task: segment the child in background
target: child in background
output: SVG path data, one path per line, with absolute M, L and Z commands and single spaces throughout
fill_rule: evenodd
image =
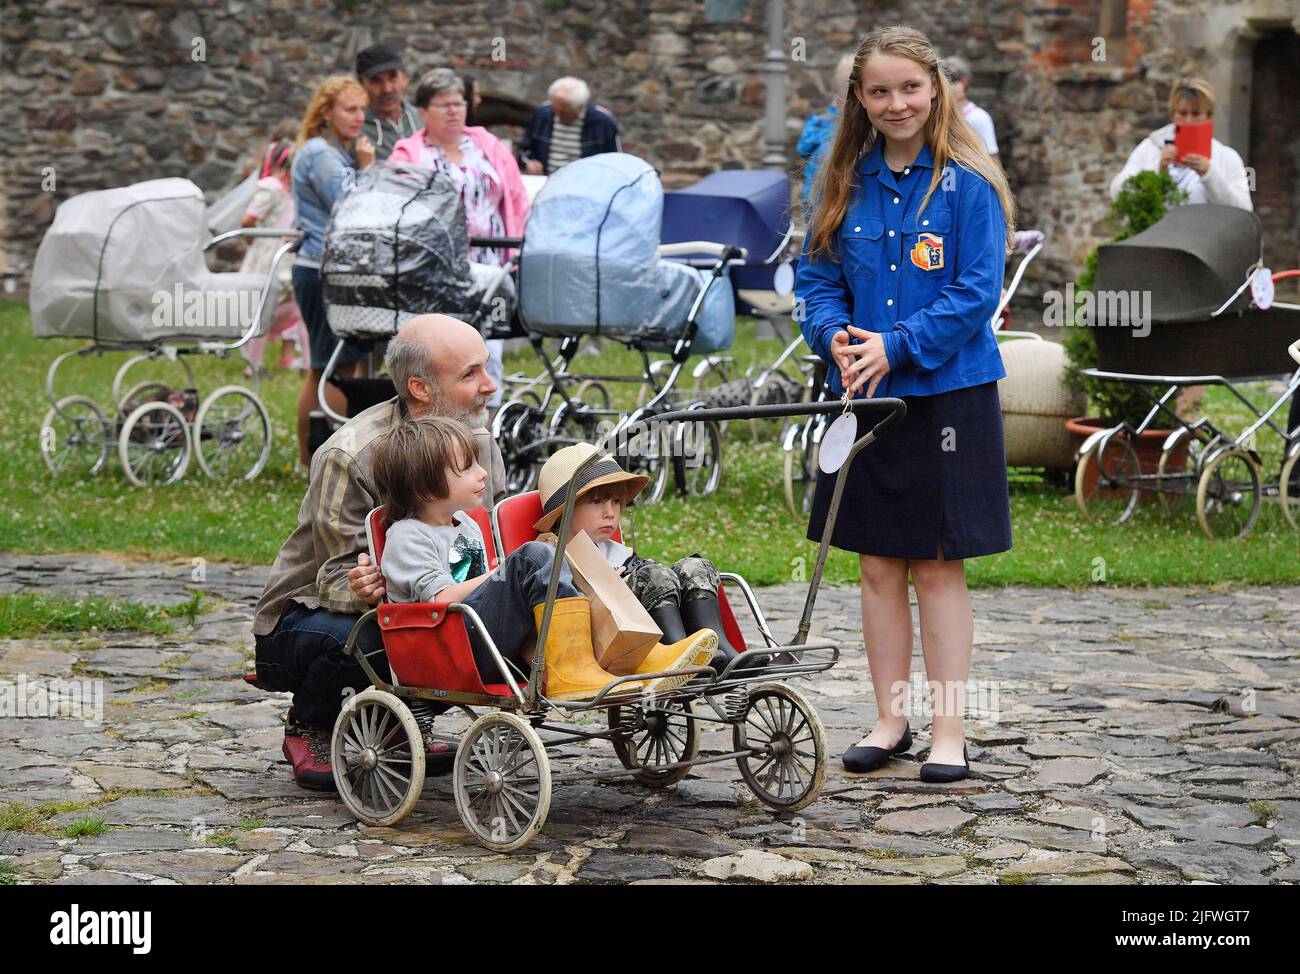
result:
M 294 218 L 294 206 L 290 188 L 290 168 L 293 152 L 292 137 L 275 138 L 268 144 L 262 160 L 257 188 L 242 219 L 242 227 L 290 228 Z M 243 346 L 243 354 L 249 365 L 249 374 L 261 369 L 266 342 L 277 335 L 282 341 L 279 365 L 286 368 L 303 368 L 302 351 L 308 347 L 306 329 L 295 300 L 291 277 L 292 255 L 287 255 L 280 261 L 276 276 L 280 289 L 280 299 L 271 329 L 266 336 L 253 338 Z M 265 276 L 270 269 L 276 252 L 285 241 L 280 238 L 265 237 L 252 240 L 241 265 L 241 272 Z
M 717 638 L 717 651 L 710 663 L 718 671 L 740 653 L 728 643 L 723 629 L 718 594 L 720 578 L 714 564 L 697 554 L 681 559 L 669 567 L 637 555 L 630 549 L 613 539 L 623 510 L 650 481 L 647 477 L 624 472 L 613 457 L 606 454 L 584 470 L 584 484 L 579 488 L 568 540 L 585 530 L 610 564 L 623 575 L 629 587 L 662 631 L 665 645 L 652 651 L 636 672 L 647 673 L 668 669 L 669 648 L 686 639 L 688 632 L 698 636 L 705 632 Z M 567 485 L 577 467 L 595 452 L 595 446 L 583 442 L 558 450 L 547 461 L 539 474 L 539 492 L 544 514 L 533 526 L 540 532 L 551 532 L 559 523 L 567 495 Z M 738 668 L 760 664 L 761 656 L 736 664 Z M 554 542 L 556 535 L 544 533 L 539 540 Z
M 477 524 L 464 512 L 482 506 L 487 474 L 477 461 L 477 443 L 467 427 L 443 417 L 422 417 L 395 427 L 376 445 L 372 468 L 389 526 L 381 565 L 390 602 L 464 602 L 476 611 L 501 654 L 521 677 L 530 671 L 537 628 L 541 622 L 554 555 L 551 546 L 536 541 L 524 544 L 492 572 L 487 571 L 486 545 Z M 556 599 L 546 643 L 546 696 L 556 700 L 587 699 L 617 677 L 597 665 L 591 640 L 590 601 L 576 589 L 567 563 L 561 567 Z M 701 633 L 669 650 L 671 669 L 701 664 L 712 656 L 716 643 L 711 634 Z M 501 673 L 473 626 L 466 626 L 483 683 L 500 683 Z M 663 677 L 645 686 L 641 683 L 620 684 L 617 694 L 667 689 L 685 683 L 690 677 Z

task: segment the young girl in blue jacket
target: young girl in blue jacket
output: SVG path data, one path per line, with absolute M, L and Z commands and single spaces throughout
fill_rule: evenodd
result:
M 816 204 L 796 282 L 796 311 L 807 343 L 828 365 L 830 388 L 837 394 L 902 397 L 909 408 L 902 424 L 858 455 L 850 470 L 831 544 L 860 554 L 863 630 L 879 717 L 873 729 L 843 759 L 848 770 L 868 771 L 912 747 L 908 692 L 914 630 L 908 595 L 909 574 L 917 592 L 923 655 L 932 695 L 932 741 L 922 780 L 951 781 L 968 776 L 963 717 L 974 624 L 962 560 L 1007 550 L 1011 547 L 1010 513 L 997 380 L 1005 375 L 990 321 L 1000 295 L 1014 206 L 1004 175 L 960 113 L 934 47 L 915 29 L 896 26 L 873 30 L 858 47 L 837 134 L 814 191 Z M 835 478 L 821 475 L 815 493 L 807 536 L 820 541 Z

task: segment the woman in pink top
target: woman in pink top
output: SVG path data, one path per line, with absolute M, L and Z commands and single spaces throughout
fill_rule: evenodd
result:
M 388 163 L 405 163 L 443 171 L 461 191 L 469 236 L 521 236 L 530 203 L 517 164 L 506 146 L 483 127 L 465 125 L 467 108 L 463 81 L 449 69 L 436 69 L 423 76 L 416 89 L 414 103 L 423 120 L 425 128 L 396 143 Z M 489 405 L 499 405 L 504 375 L 501 340 L 489 340 L 489 372 L 499 388 Z M 501 267 L 510 253 L 506 249 L 471 247 L 471 261 Z

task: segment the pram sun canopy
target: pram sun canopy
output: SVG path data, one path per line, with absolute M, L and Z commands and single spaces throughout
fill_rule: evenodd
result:
M 664 195 L 657 171 L 642 159 L 626 153 L 606 153 L 580 159 L 557 170 L 533 201 L 520 258 L 519 292 L 522 317 L 529 330 L 543 335 L 606 334 L 653 349 L 667 350 L 673 347 L 708 276 L 697 268 L 658 258 Z M 703 353 L 729 348 L 734 334 L 735 307 L 730 284 L 724 279 L 710 286 L 698 314 L 693 351 Z
M 1100 246 L 1091 323 L 1101 370 L 1157 376 L 1218 375 L 1235 379 L 1287 374 L 1295 368 L 1285 349 L 1300 332 L 1300 313 L 1276 307 L 1266 311 L 1251 307 L 1251 290 L 1241 287 L 1262 253 L 1262 226 L 1256 214 L 1236 208 L 1209 204 L 1178 206 L 1147 230 L 1126 240 Z
M 35 336 L 91 339 L 105 343 L 149 344 L 166 340 L 227 340 L 240 337 L 253 317 L 264 287 L 270 287 L 257 331 L 264 334 L 272 322 L 280 290 L 271 276 L 211 272 L 205 263 L 206 207 L 202 191 L 188 179 L 164 178 L 113 189 L 80 194 L 61 204 L 39 247 L 33 266 L 30 294 L 32 326 Z
M 782 172 L 767 170 L 726 170 L 710 174 L 691 186 L 665 193 L 661 242 L 666 244 L 700 240 L 723 241 L 747 249 L 746 266 L 732 268 L 733 281 L 739 288 L 771 289 L 772 267 L 763 264 L 782 244 L 790 228 L 790 192 L 788 176 Z
M 339 338 L 369 339 L 390 337 L 405 320 L 425 313 L 443 313 L 470 321 L 475 313 L 481 288 L 471 268 L 465 212 L 460 192 L 453 182 L 437 170 L 400 164 L 376 165 L 359 176 L 352 190 L 336 204 L 326 231 L 321 272 L 330 328 Z
M 1150 292 L 1150 315 L 1153 322 L 1201 321 L 1208 318 L 1240 288 L 1252 266 L 1262 257 L 1262 223 L 1253 212 L 1212 203 L 1174 207 L 1159 222 L 1129 239 L 1100 246 L 1094 288 L 1099 294 Z M 1098 301 L 1099 324 L 1125 326 L 1127 322 L 1106 320 L 1108 310 L 1124 306 L 1116 301 Z M 1245 308 L 1251 296 L 1247 289 L 1227 311 Z

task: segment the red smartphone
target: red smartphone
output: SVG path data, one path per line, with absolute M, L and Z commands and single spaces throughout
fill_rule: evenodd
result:
M 1186 124 L 1175 124 L 1175 136 L 1176 156 L 1175 161 L 1181 163 L 1187 155 L 1192 154 L 1200 155 L 1208 159 L 1211 155 L 1211 146 L 1213 134 L 1213 124 L 1210 120 L 1202 123 Z

